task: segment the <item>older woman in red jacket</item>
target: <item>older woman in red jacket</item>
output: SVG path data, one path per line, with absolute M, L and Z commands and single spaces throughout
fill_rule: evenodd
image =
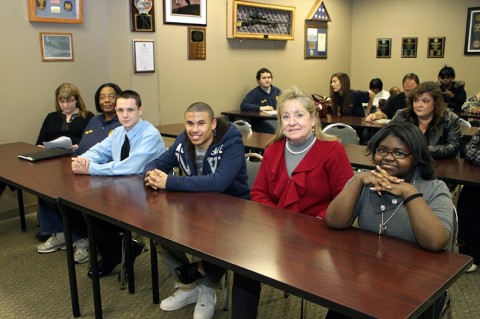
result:
M 310 97 L 295 87 L 283 92 L 279 97 L 277 105 L 279 124 L 276 133 L 267 147 L 257 176 L 251 192 L 251 199 L 257 202 L 320 218 L 325 218 L 326 210 L 329 204 L 342 189 L 346 183 L 354 174 L 343 146 L 334 136 L 327 135 L 322 132 L 316 107 Z M 233 301 L 233 318 L 256 318 L 260 292 L 260 282 L 235 274 L 232 297 Z

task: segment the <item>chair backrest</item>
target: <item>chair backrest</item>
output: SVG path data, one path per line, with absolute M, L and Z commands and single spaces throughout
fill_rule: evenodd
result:
M 451 251 L 455 251 L 457 245 L 458 229 L 458 216 L 457 211 L 455 205 L 453 207 L 453 218 L 452 231 L 451 238 L 450 249 Z
M 253 132 L 252 129 L 251 124 L 244 120 L 237 120 L 233 122 L 236 126 L 241 132 L 247 133 L 249 134 Z
M 360 144 L 360 141 L 357 132 L 350 126 L 346 124 L 340 123 L 333 123 L 324 128 L 323 131 L 324 133 L 337 136 L 341 141 L 344 144 Z
M 460 122 L 460 127 L 463 128 L 471 128 L 472 125 L 466 120 L 462 118 L 459 118 Z
M 248 178 L 247 182 L 250 189 L 252 189 L 255 179 L 258 173 L 263 156 L 257 153 L 246 153 L 245 155 L 247 171 Z

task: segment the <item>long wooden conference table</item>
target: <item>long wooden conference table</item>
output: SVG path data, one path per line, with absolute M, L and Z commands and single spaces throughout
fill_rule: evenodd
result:
M 460 158 L 439 160 L 435 162 L 435 172 L 439 178 L 445 181 L 465 185 L 480 186 L 480 167 L 474 165 L 470 162 Z M 345 144 L 344 146 L 352 166 L 360 168 L 368 169 L 373 167 L 372 160 L 364 155 L 365 146 L 361 145 Z M 268 141 L 272 138 L 273 134 L 253 132 L 251 134 L 243 133 L 243 141 L 247 151 L 254 150 L 262 153 Z M 179 123 L 177 124 L 161 125 L 157 127 L 163 136 L 175 138 L 184 130 L 184 124 Z
M 414 318 L 426 310 L 432 315 L 434 301 L 461 276 L 471 263 L 471 257 L 448 251 L 434 253 L 423 250 L 417 245 L 390 237 L 379 237 L 373 233 L 355 229 L 340 231 L 330 230 L 322 220 L 245 200 L 216 193 L 188 193 L 155 191 L 144 187 L 142 176 L 114 177 L 86 176 L 73 174 L 70 169 L 70 159 L 66 157 L 35 163 L 26 162 L 17 158 L 18 153 L 29 151 L 35 146 L 24 143 L 0 144 L 0 179 L 49 200 L 60 202 L 61 206 L 81 210 L 86 216 L 102 219 L 161 242 L 168 243 L 195 255 L 231 270 L 355 318 Z M 76 276 L 70 278 L 72 297 L 76 292 Z M 97 319 L 102 317 L 101 304 L 95 303 Z M 73 252 L 67 254 L 68 264 L 73 263 Z M 92 288 L 99 293 L 99 285 Z M 93 264 L 97 256 L 91 256 Z M 378 307 L 379 303 L 389 307 Z

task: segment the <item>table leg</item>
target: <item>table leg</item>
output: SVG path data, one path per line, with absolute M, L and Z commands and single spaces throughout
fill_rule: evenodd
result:
M 132 235 L 131 231 L 127 230 L 125 230 L 123 235 L 125 240 L 126 258 L 126 272 L 128 275 L 128 285 L 130 295 L 135 293 L 134 269 L 133 264 L 132 236 Z
M 22 232 L 26 232 L 26 226 L 25 213 L 23 195 L 23 191 L 19 189 L 17 189 L 17 197 L 19 209 L 19 212 L 21 227 Z
M 97 256 L 96 241 L 94 229 L 94 218 L 87 214 L 83 213 L 87 226 L 88 231 L 89 243 L 89 249 L 90 267 L 92 274 L 92 284 L 94 301 L 95 315 L 97 319 L 103 319 L 101 300 L 100 283 L 98 275 Z
M 80 316 L 80 312 L 77 286 L 75 266 L 74 257 L 73 246 L 73 242 L 72 238 L 70 221 L 68 209 L 58 201 L 57 205 L 62 216 L 64 225 L 64 232 L 66 244 L 67 261 L 69 281 L 70 287 L 71 299 L 73 315 L 76 318 Z
M 154 304 L 159 304 L 159 281 L 158 270 L 157 249 L 155 245 L 155 243 L 151 238 L 150 240 L 150 249 L 151 269 L 152 291 Z

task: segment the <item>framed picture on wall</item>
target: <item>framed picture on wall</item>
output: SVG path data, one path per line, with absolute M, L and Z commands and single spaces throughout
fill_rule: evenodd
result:
M 154 0 L 131 0 L 131 31 L 142 32 L 155 32 L 155 17 Z
M 74 57 L 73 42 L 72 33 L 54 33 L 40 32 L 40 43 L 42 58 L 43 62 L 73 61 L 74 61 Z
M 164 24 L 177 24 L 198 25 L 207 26 L 207 0 L 164 0 Z
M 445 46 L 445 42 L 446 38 L 444 37 L 429 37 L 428 40 L 428 48 L 427 57 L 430 58 L 443 58 L 444 56 Z
M 293 40 L 295 27 L 295 7 L 274 5 L 268 4 L 236 0 L 229 0 L 227 3 L 227 37 L 247 39 L 282 40 Z
M 467 20 L 465 45 L 464 54 L 467 55 L 480 55 L 480 7 L 473 8 L 468 8 Z
M 322 26 L 316 24 L 312 24 L 306 23 L 305 26 L 305 58 L 327 58 L 327 29 L 326 24 Z
M 376 57 L 379 58 L 390 58 L 391 56 L 391 46 L 392 42 L 391 38 L 377 38 L 376 47 Z
M 155 72 L 154 51 L 154 40 L 133 40 L 133 45 L 134 67 L 134 73 L 151 73 Z
M 418 38 L 416 37 L 404 37 L 403 39 L 402 37 L 401 56 L 403 58 L 416 58 L 417 56 L 417 50 Z
M 83 0 L 28 0 L 28 9 L 29 21 L 36 22 L 64 23 L 73 24 L 83 24 Z

